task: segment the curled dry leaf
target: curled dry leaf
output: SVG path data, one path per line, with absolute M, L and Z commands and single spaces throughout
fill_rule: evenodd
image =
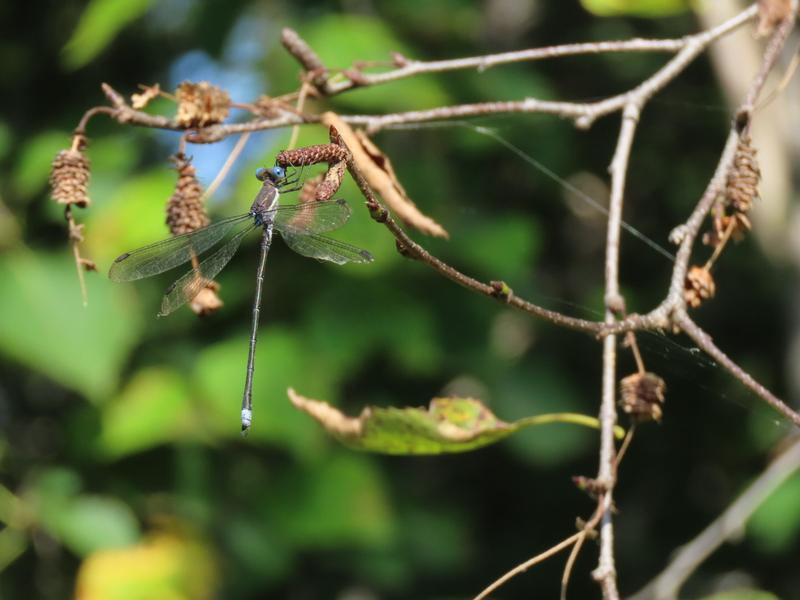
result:
M 500 441 L 522 428 L 556 422 L 569 423 L 598 428 L 598 421 L 593 417 L 570 413 L 547 414 L 524 418 L 511 423 L 500 420 L 478 400 L 470 398 L 434 398 L 427 408 L 366 407 L 358 417 L 348 417 L 326 402 L 303 397 L 290 388 L 287 393 L 294 406 L 310 415 L 324 427 L 327 432 L 344 444 L 355 449 L 395 455 L 426 455 L 469 451 Z M 625 434 L 618 426 L 614 432 L 619 438 Z
M 336 128 L 352 154 L 354 162 L 364 175 L 369 184 L 383 199 L 391 210 L 405 223 L 424 233 L 437 237 L 448 238 L 449 234 L 441 225 L 420 211 L 406 193 L 396 176 L 389 159 L 363 132 L 353 130 L 334 113 L 328 111 L 322 115 L 322 123 Z
M 131 99 L 131 104 L 133 108 L 139 110 L 146 107 L 150 102 L 161 94 L 160 85 L 157 83 L 151 86 L 139 85 L 143 93 L 132 94 Z

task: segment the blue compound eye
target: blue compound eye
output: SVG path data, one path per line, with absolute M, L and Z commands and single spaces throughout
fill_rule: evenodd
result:
M 283 167 L 279 166 L 275 166 L 271 169 L 273 174 L 276 179 L 283 179 L 285 176 L 285 170 Z
M 267 179 L 268 175 L 268 171 L 267 169 L 262 167 L 263 168 L 259 168 L 255 171 L 255 175 L 258 180 L 263 181 Z

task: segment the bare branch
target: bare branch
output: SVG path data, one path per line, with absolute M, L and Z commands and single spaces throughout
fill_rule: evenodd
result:
M 787 479 L 800 469 L 800 440 L 797 440 L 751 483 L 734 502 L 694 539 L 680 548 L 667 567 L 644 588 L 631 597 L 631 600 L 643 600 L 655 598 L 675 598 L 686 581 L 691 575 L 711 554 L 743 528 L 753 514 L 770 495 Z

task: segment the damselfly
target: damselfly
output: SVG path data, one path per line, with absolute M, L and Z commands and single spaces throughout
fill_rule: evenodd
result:
M 344 200 L 313 201 L 292 205 L 279 206 L 280 192 L 295 191 L 298 178 L 289 178 L 281 166 L 257 169 L 256 176 L 263 183 L 248 213 L 225 219 L 198 230 L 161 241 L 121 255 L 114 262 L 109 272 L 110 279 L 119 282 L 136 280 L 159 274 L 191 261 L 192 269 L 168 287 L 163 298 L 159 316 L 166 316 L 199 294 L 220 272 L 235 254 L 243 238 L 254 229 L 261 228 L 262 232 L 252 316 L 252 325 L 241 416 L 242 431 L 246 433 L 252 422 L 252 389 L 255 351 L 265 265 L 274 229 L 278 232 L 290 249 L 301 255 L 337 264 L 370 262 L 374 259 L 369 252 L 320 234 L 340 228 L 346 223 L 352 212 Z M 200 256 L 227 237 L 227 241 L 213 253 L 205 257 Z

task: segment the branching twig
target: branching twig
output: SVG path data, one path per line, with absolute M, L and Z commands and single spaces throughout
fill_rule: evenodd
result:
M 692 541 L 681 547 L 668 566 L 644 588 L 635 594 L 630 600 L 642 600 L 675 598 L 684 583 L 703 561 L 725 542 L 742 529 L 755 511 L 783 482 L 800 469 L 800 440 L 796 441 L 759 476 L 745 490 L 729 507 Z

